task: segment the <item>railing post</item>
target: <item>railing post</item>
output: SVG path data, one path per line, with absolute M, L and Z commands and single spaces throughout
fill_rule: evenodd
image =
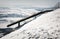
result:
M 20 21 L 18 24 L 18 29 L 20 26 Z

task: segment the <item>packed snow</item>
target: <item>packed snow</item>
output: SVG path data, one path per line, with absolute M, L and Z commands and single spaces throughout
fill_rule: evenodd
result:
M 44 14 L 40 16 L 36 19 L 23 26 L 23 27 L 7 35 L 1 38 L 0 39 L 60 39 L 60 9 L 57 9 L 57 10 L 50 12 Z

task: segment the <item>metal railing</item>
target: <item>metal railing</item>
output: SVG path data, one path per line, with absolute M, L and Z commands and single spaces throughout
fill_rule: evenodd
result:
M 52 10 L 48 10 L 39 12 L 38 13 L 28 17 L 15 22 L 8 25 L 6 26 L 9 27 L 18 23 L 18 24 L 17 28 L 22 27 L 20 24 L 20 22 L 24 21 L 33 17 L 37 17 L 35 16 L 43 14 L 47 12 L 54 11 Z

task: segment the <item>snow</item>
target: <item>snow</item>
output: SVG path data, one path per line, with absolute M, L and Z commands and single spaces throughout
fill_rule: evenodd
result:
M 23 13 L 22 14 L 30 16 L 39 12 L 41 12 L 34 9 L 21 9 L 20 8 L 19 13 Z
M 21 18 L 12 18 L 8 17 L 10 18 L 4 18 L 0 20 L 6 19 L 5 20 L 7 21 L 2 22 L 4 21 L 0 21 L 1 23 L 0 24 L 0 28 L 7 28 L 7 25 L 17 21 L 23 19 Z M 16 26 L 15 24 L 14 26 Z
M 0 8 L 0 20 L 7 20 L 5 21 L 0 21 L 0 28 L 4 28 L 9 24 L 14 22 L 25 18 L 34 14 L 38 13 L 40 11 L 38 11 L 34 9 L 27 9 L 15 8 L 11 8 L 7 9 L 3 9 L 1 10 Z
M 60 39 L 60 9 L 57 9 L 57 10 L 50 12 L 44 14 L 40 16 L 36 19 L 23 26 L 23 27 L 7 35 L 1 38 L 0 39 Z
M 11 8 L 9 9 L 3 10 L 5 9 L 1 10 L 0 11 L 0 15 L 1 13 L 4 14 L 14 14 L 15 13 L 20 14 L 29 15 L 30 16 L 39 12 L 41 12 L 34 9 L 27 9 L 15 8 Z

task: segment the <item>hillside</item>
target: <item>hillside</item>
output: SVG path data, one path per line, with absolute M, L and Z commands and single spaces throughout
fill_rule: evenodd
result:
M 57 10 L 50 12 L 44 14 L 40 16 L 36 19 L 23 26 L 23 27 L 18 30 L 15 31 L 1 38 L 2 39 L 60 39 L 60 9 L 57 9 Z
M 25 18 L 32 15 L 37 13 L 41 11 L 38 11 L 34 9 L 28 9 L 16 8 L 10 8 L 4 7 L 0 7 L 0 28 L 6 28 L 7 25 L 14 22 Z

